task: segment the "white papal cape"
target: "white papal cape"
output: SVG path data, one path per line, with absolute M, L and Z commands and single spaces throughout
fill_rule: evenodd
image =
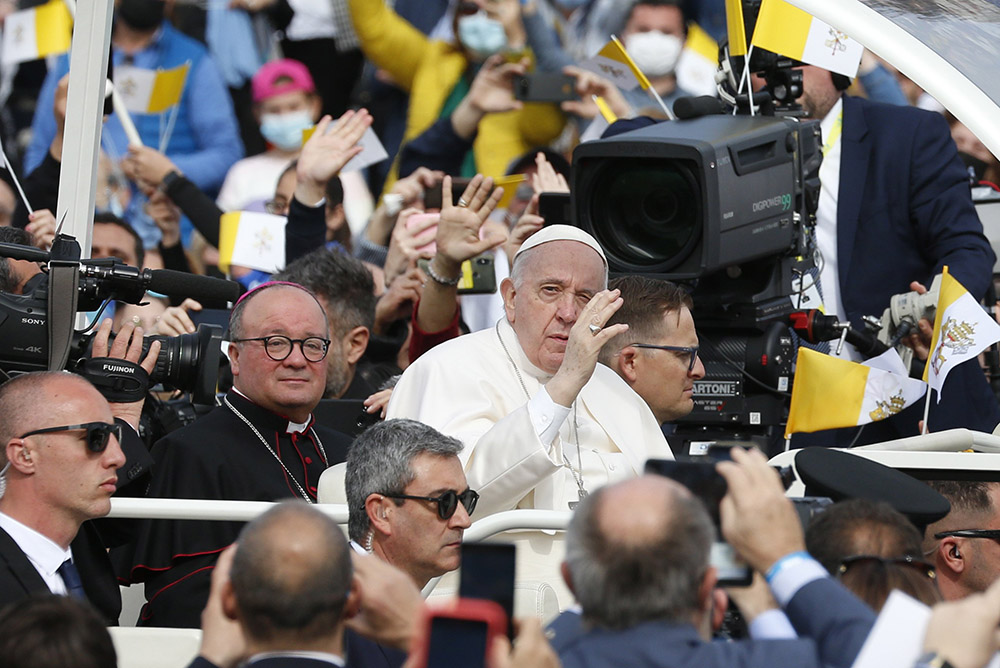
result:
M 647 458 L 674 458 L 657 421 L 644 401 L 615 372 L 599 363 L 552 444 L 542 444 L 528 415 L 526 391 L 533 397 L 551 377 L 528 361 L 510 324 L 503 318 L 496 327 L 453 339 L 428 351 L 406 370 L 393 392 L 386 418 L 415 418 L 465 443 L 461 456 L 470 485 L 482 495 L 473 520 L 491 513 L 518 508 L 568 510 L 570 502 L 578 500 L 578 486 L 571 467 L 579 472 L 582 463 L 584 488 L 589 492 L 600 486 L 639 475 Z M 547 551 L 546 579 L 555 579 L 552 587 L 561 590 L 557 566 L 562 557 L 561 547 L 546 546 L 536 538 L 531 541 L 533 549 Z M 498 337 L 502 338 L 523 380 L 524 388 Z M 566 597 L 563 589 L 559 601 L 565 607 Z

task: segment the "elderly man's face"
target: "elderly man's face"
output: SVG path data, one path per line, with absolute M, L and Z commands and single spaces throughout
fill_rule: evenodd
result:
M 519 343 L 530 361 L 541 370 L 553 374 L 559 369 L 565 353 L 570 331 L 581 311 L 595 294 L 606 287 L 606 272 L 602 259 L 595 250 L 583 243 L 574 241 L 551 241 L 528 251 L 532 255 L 519 261 L 527 262 L 519 286 L 505 281 L 504 298 L 506 315 L 517 335 Z
M 305 422 L 323 395 L 326 381 L 326 359 L 311 362 L 304 357 L 301 344 L 293 343 L 291 352 L 284 360 L 276 361 L 267 354 L 263 341 L 255 340 L 232 344 L 229 350 L 231 366 L 235 378 L 234 386 L 254 402 L 266 409 L 297 422 Z M 327 319 L 317 301 L 303 290 L 292 287 L 271 287 L 253 298 L 244 311 L 242 322 L 242 338 L 247 339 L 282 335 L 294 340 L 316 337 L 328 339 Z
M 110 510 L 110 498 L 116 489 L 116 472 L 125 462 L 125 457 L 116 438 L 112 435 L 105 450 L 99 453 L 88 451 L 86 429 L 77 429 L 29 436 L 23 440 L 34 469 L 36 502 L 50 511 L 53 516 L 60 516 L 77 523 L 107 515 Z M 68 377 L 51 380 L 46 387 L 46 394 L 51 400 L 49 409 L 35 421 L 25 421 L 25 433 L 39 429 L 92 422 L 113 423 L 113 417 L 109 405 L 96 389 L 78 378 Z

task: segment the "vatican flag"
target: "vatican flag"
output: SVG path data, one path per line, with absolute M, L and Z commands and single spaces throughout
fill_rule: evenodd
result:
M 834 72 L 853 78 L 857 73 L 864 47 L 843 33 L 783 0 L 762 0 L 757 21 L 751 41 L 752 45 Z
M 231 212 L 223 215 L 220 220 L 219 268 L 227 272 L 231 264 L 273 273 L 285 267 L 285 227 L 287 219 L 283 216 L 254 212 Z
M 786 428 L 786 438 L 795 433 L 856 426 L 862 425 L 888 418 L 916 402 L 925 394 L 927 386 L 923 381 L 909 378 L 903 363 L 894 348 L 861 364 L 838 358 L 800 346 L 798 354 L 788 421 Z
M 51 0 L 45 4 L 8 15 L 4 22 L 2 53 L 0 59 L 5 66 L 38 59 L 68 51 L 71 44 L 72 18 L 63 0 Z
M 678 86 L 694 95 L 706 95 L 717 96 L 717 89 L 714 77 L 718 67 L 718 43 L 697 24 L 692 22 L 688 27 L 688 34 L 676 69 L 676 73 Z
M 943 385 L 948 374 L 954 367 L 964 362 L 977 359 L 979 353 L 1000 339 L 1000 327 L 991 315 L 986 312 L 975 298 L 950 274 L 946 265 L 943 271 L 936 311 L 929 358 L 925 366 L 923 378 L 938 394 L 938 402 L 941 398 Z
M 580 63 L 579 67 L 586 70 L 591 71 L 611 81 L 622 90 L 632 90 L 639 86 L 644 90 L 650 90 L 651 84 L 647 78 L 627 53 L 623 45 L 616 36 L 612 36 L 610 41 L 594 56 Z
M 190 62 L 171 69 L 152 70 L 128 66 L 115 66 L 114 71 L 114 84 L 129 112 L 143 114 L 156 114 L 166 111 L 180 102 L 190 67 Z
M 747 54 L 746 32 L 745 23 L 743 17 L 741 0 L 725 0 L 725 4 L 727 25 L 727 34 L 729 46 L 729 52 L 731 56 L 742 56 Z

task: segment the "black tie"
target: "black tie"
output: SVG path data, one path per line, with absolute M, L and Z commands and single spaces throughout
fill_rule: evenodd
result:
M 57 573 L 61 576 L 66 587 L 68 595 L 85 601 L 86 597 L 78 571 L 73 563 L 72 559 L 68 559 L 57 569 Z

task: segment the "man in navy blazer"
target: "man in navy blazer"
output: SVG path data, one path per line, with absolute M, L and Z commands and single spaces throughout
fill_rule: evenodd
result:
M 647 476 L 598 489 L 578 506 L 567 534 L 565 576 L 580 604 L 583 627 L 577 635 L 552 641 L 565 668 L 583 668 L 627 665 L 642 668 L 727 668 L 789 666 L 800 668 L 848 668 L 853 662 L 876 618 L 873 612 L 829 576 L 820 564 L 805 553 L 801 524 L 776 475 L 760 452 L 733 448 L 733 461 L 717 465 L 729 488 L 721 506 L 723 535 L 754 569 L 766 575 L 771 591 L 800 637 L 792 639 L 710 642 L 712 626 L 722 620 L 715 608 L 716 571 L 708 564 L 714 529 L 705 507 L 680 485 L 664 477 Z
M 863 315 L 881 316 L 893 295 L 909 292 L 913 281 L 928 286 L 944 266 L 977 300 L 984 297 L 991 282 L 995 256 L 971 201 L 968 178 L 942 115 L 914 108 L 876 103 L 842 94 L 850 80 L 813 66 L 803 67 L 803 104 L 810 116 L 822 122 L 824 147 L 823 187 L 818 214 L 817 237 L 826 262 L 821 278 L 827 310 L 861 328 Z M 928 424 L 934 432 L 959 426 L 989 432 L 1000 422 L 1000 407 L 977 364 L 964 364 L 949 374 L 940 404 L 932 400 Z M 923 404 L 885 421 L 866 426 L 858 443 L 915 435 Z M 853 428 L 845 433 L 830 432 L 835 444 L 846 445 L 857 433 Z

